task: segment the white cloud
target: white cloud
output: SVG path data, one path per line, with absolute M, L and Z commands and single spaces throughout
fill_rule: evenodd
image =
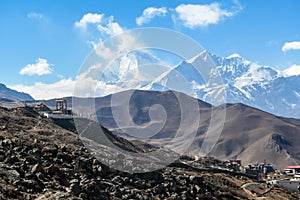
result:
M 167 9 L 165 7 L 159 8 L 151 7 L 149 7 L 145 9 L 140 17 L 136 18 L 136 24 L 140 26 L 143 24 L 148 23 L 155 17 L 158 16 L 166 16 L 167 12 Z
M 110 16 L 108 19 L 108 23 L 104 25 L 99 24 L 98 26 L 97 24 L 97 27 L 99 31 L 111 36 L 122 33 L 124 31 L 122 27 L 116 22 L 114 22 L 114 20 L 113 16 Z
M 37 82 L 32 85 L 27 85 L 21 84 L 8 86 L 8 87 L 18 91 L 27 93 L 31 95 L 34 99 L 39 100 L 43 100 L 73 96 L 80 97 L 93 97 L 101 95 L 101 96 L 109 94 L 113 91 L 122 91 L 122 89 L 117 86 L 107 84 L 101 81 L 93 79 L 92 77 L 88 77 L 80 75 L 76 77 L 76 81 L 71 78 L 63 79 L 59 81 L 52 83 L 48 84 L 40 82 Z M 95 92 L 95 86 L 98 88 Z M 76 87 L 76 90 L 73 89 Z
M 25 66 L 25 67 L 20 70 L 19 74 L 24 75 L 36 75 L 40 76 L 53 73 L 52 72 L 52 69 L 50 68 L 51 64 L 48 63 L 46 59 L 38 58 L 34 64 L 29 64 Z
M 41 20 L 43 17 L 43 15 L 39 13 L 33 12 L 31 12 L 27 14 L 27 17 L 30 19 L 36 19 Z
M 300 65 L 293 65 L 289 68 L 284 70 L 283 72 L 284 76 L 296 76 L 300 75 Z
M 39 82 L 35 83 L 35 84 L 30 86 L 21 84 L 20 85 L 16 85 L 8 86 L 13 89 L 21 92 L 25 92 L 31 95 L 34 99 L 41 100 L 48 99 L 65 97 L 70 96 L 72 96 L 75 83 L 75 81 L 70 78 L 66 79 L 63 79 L 57 82 L 51 84 L 47 84 Z
M 103 96 L 107 95 L 120 91 L 124 90 L 123 88 L 116 85 L 110 84 L 108 84 L 105 82 L 98 80 L 95 79 L 90 76 L 86 76 L 86 74 L 81 74 L 76 77 L 76 84 L 74 84 L 74 88 L 75 87 L 73 95 L 77 97 L 92 97 Z
M 104 17 L 104 14 L 96 14 L 86 13 L 79 22 L 77 20 L 75 23 L 75 27 L 82 28 L 86 28 L 87 24 L 92 24 L 101 32 L 99 33 L 105 34 L 111 36 L 121 33 L 124 31 L 122 27 L 118 23 L 114 21 L 114 16 Z
M 298 41 L 294 41 L 296 42 L 287 42 L 283 45 L 282 50 L 284 52 L 288 51 L 289 50 L 300 50 L 300 42 Z
M 75 27 L 82 28 L 86 28 L 87 24 L 96 24 L 101 23 L 102 19 L 104 15 L 105 14 L 96 14 L 88 13 L 84 15 L 79 22 L 77 20 L 75 23 Z
M 210 4 L 203 5 L 197 4 L 182 4 L 176 7 L 175 10 L 179 16 L 179 18 L 183 23 L 183 25 L 189 28 L 205 27 L 211 24 L 215 24 L 219 23 L 221 19 L 235 15 L 235 12 L 233 12 L 227 11 L 222 9 L 218 3 L 214 3 Z

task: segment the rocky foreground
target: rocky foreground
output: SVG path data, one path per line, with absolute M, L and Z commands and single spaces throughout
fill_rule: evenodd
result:
M 210 167 L 221 161 L 210 158 L 200 159 L 196 161 L 188 157 L 184 156 L 176 162 L 163 169 L 149 173 L 131 174 L 117 171 L 109 168 L 101 163 L 89 153 L 87 149 L 83 146 L 76 133 L 58 126 L 50 119 L 43 118 L 32 108 L 22 108 L 10 109 L 0 108 L 0 200 L 5 199 L 128 199 L 253 199 L 298 199 L 297 193 L 274 186 L 269 186 L 253 178 L 241 173 L 234 173 L 223 170 L 218 170 Z M 132 144 L 125 142 L 124 145 Z M 141 149 L 140 145 L 137 150 Z M 127 148 L 135 148 L 131 146 Z

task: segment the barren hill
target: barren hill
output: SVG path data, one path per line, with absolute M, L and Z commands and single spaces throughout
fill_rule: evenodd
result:
M 242 160 L 245 164 L 250 163 L 261 162 L 265 159 L 269 162 L 275 164 L 277 167 L 282 169 L 288 165 L 296 165 L 300 163 L 300 126 L 299 124 L 300 120 L 295 119 L 281 118 L 257 109 L 241 104 L 232 104 L 227 106 L 226 115 L 226 119 L 222 133 L 216 145 L 210 155 L 213 155 L 220 159 L 237 158 Z M 197 138 L 201 142 L 201 136 Z

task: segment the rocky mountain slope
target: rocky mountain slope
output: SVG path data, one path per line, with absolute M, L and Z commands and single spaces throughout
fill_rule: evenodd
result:
M 5 85 L 0 83 L 0 101 L 33 101 L 34 99 L 28 94 L 16 91 L 6 87 Z
M 192 146 L 188 152 L 193 155 L 198 155 L 200 149 L 205 137 L 208 126 L 213 126 L 210 122 L 212 110 L 226 111 L 226 116 L 221 134 L 215 146 L 209 155 L 213 156 L 219 159 L 241 159 L 244 164 L 261 162 L 265 159 L 279 168 L 283 168 L 289 165 L 294 165 L 300 162 L 299 145 L 300 147 L 300 120 L 296 119 L 279 117 L 255 108 L 242 104 L 228 104 L 224 106 L 213 107 L 209 104 L 198 99 L 199 107 L 197 108 L 200 115 L 200 119 L 195 119 L 195 123 L 199 120 L 199 125 L 198 132 Z M 143 139 L 143 141 L 156 145 L 163 146 L 169 143 L 174 137 L 179 126 L 181 118 L 180 104 L 175 97 L 175 94 L 187 99 L 192 98 L 181 93 L 168 91 L 164 92 L 154 91 L 142 91 L 138 90 L 133 93 L 130 102 L 130 115 L 133 120 L 139 126 L 147 125 L 151 124 L 149 113 L 149 108 L 155 104 L 159 104 L 164 107 L 167 115 L 166 123 L 160 131 L 152 137 Z M 126 138 L 130 138 L 130 134 L 126 133 L 126 123 L 123 128 L 116 124 L 112 113 L 112 109 L 124 109 L 127 102 L 121 98 L 111 106 L 111 95 L 108 96 L 94 99 L 76 99 L 82 107 L 76 107 L 83 113 L 88 113 L 87 116 L 91 115 L 93 111 L 88 111 L 92 102 L 95 102 L 96 112 L 99 122 L 113 132 Z M 53 106 L 54 100 L 45 102 Z
M 101 163 L 91 155 L 78 138 L 78 135 L 55 124 L 52 120 L 43 118 L 32 108 L 5 109 L 0 107 L 0 199 L 95 199 L 222 199 L 253 199 L 257 197 L 271 199 L 297 199 L 297 194 L 275 186 L 269 186 L 241 173 L 234 173 L 224 170 L 217 170 L 209 167 L 222 162 L 211 158 L 200 159 L 196 161 L 188 157 L 182 157 L 176 162 L 160 170 L 148 173 L 132 174 L 117 171 L 109 168 Z M 115 141 L 127 146 L 128 142 L 124 143 L 115 136 Z M 134 145 L 130 145 L 133 151 L 140 151 Z

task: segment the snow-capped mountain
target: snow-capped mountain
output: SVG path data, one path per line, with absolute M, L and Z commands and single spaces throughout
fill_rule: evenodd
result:
M 198 74 L 193 66 L 197 65 L 204 68 L 208 61 L 205 61 L 204 56 L 210 56 L 217 68 L 210 72 L 210 77 L 214 77 L 215 70 L 217 71 L 223 82 L 223 85 L 226 92 L 226 103 L 243 103 L 263 110 L 280 116 L 293 117 L 300 118 L 300 73 L 291 68 L 283 71 L 267 66 L 261 66 L 255 63 L 253 63 L 236 54 L 226 57 L 222 57 L 205 52 L 201 57 L 197 56 L 189 61 L 183 61 L 172 69 L 169 73 L 164 75 L 160 80 L 156 80 L 155 83 L 156 87 L 152 87 L 151 89 L 158 89 L 157 85 L 162 85 L 161 89 L 172 88 L 167 84 L 170 82 L 174 83 L 176 78 L 173 74 L 178 73 L 196 90 L 196 95 L 199 99 L 210 102 L 210 92 L 215 90 L 214 86 L 206 83 Z M 203 63 L 199 64 L 201 59 Z
M 269 66 L 261 66 L 256 63 L 249 61 L 237 54 L 233 54 L 227 57 L 221 57 L 204 51 L 193 58 L 186 60 L 171 68 L 160 68 L 161 61 L 156 57 L 146 52 L 142 52 L 126 55 L 115 62 L 109 69 L 103 73 L 101 81 L 103 82 L 101 85 L 118 87 L 117 92 L 127 89 L 158 90 L 174 90 L 188 94 L 210 103 L 215 104 L 211 101 L 212 96 L 216 95 L 215 91 L 225 90 L 226 100 L 222 103 L 243 103 L 280 116 L 300 118 L 300 67 L 294 66 L 283 71 L 274 68 Z M 99 96 L 107 95 L 106 93 Z

